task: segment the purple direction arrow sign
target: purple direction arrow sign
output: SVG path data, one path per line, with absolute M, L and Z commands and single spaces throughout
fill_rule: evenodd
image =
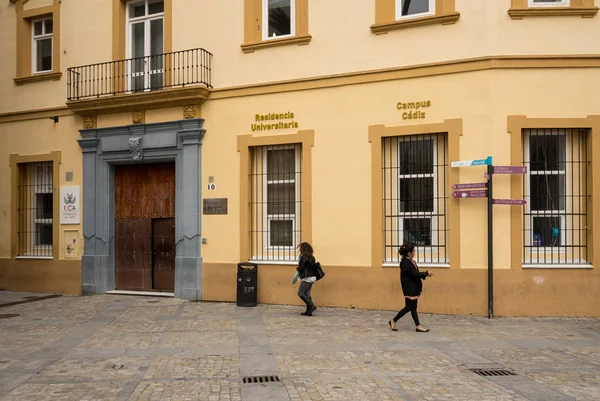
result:
M 487 190 L 461 190 L 459 191 L 453 191 L 452 196 L 455 198 L 483 198 L 487 197 Z
M 493 174 L 526 174 L 527 172 L 527 167 L 525 166 L 494 166 L 493 169 Z
M 483 189 L 487 188 L 487 184 L 485 183 L 467 183 L 463 184 L 455 184 L 453 185 L 453 189 L 459 190 L 470 189 Z
M 510 199 L 493 199 L 492 202 L 493 204 L 508 205 L 524 205 L 528 202 L 526 200 Z

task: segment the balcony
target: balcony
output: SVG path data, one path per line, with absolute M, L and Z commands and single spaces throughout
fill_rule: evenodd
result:
M 204 101 L 208 95 L 211 84 L 211 66 L 212 54 L 204 49 L 198 48 L 174 52 L 67 68 L 67 104 L 74 112 L 82 114 L 94 112 L 108 112 L 181 105 Z

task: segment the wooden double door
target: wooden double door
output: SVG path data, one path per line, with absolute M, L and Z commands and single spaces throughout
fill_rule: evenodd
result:
M 175 251 L 175 163 L 162 163 L 158 164 L 117 166 L 115 172 L 115 285 L 117 290 L 154 291 L 174 291 Z

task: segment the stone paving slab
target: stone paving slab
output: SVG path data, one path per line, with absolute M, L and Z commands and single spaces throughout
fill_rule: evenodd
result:
M 461 401 L 502 400 L 566 401 L 577 400 L 600 400 L 600 319 L 512 318 L 489 319 L 465 316 L 421 315 L 422 323 L 433 330 L 429 333 L 416 333 L 408 316 L 398 323 L 398 332 L 390 331 L 387 322 L 396 312 L 330 308 L 320 308 L 313 317 L 300 316 L 301 307 L 280 305 L 259 305 L 253 308 L 239 308 L 234 303 L 190 302 L 177 299 L 107 295 L 88 297 L 61 297 L 3 307 L 2 312 L 20 315 L 0 321 L 0 400 L 111 400 L 170 400 L 286 401 L 451 400 Z M 516 375 L 504 377 L 482 377 L 468 369 L 501 368 L 513 370 Z M 280 381 L 252 384 L 242 383 L 242 377 L 255 375 L 278 376 Z

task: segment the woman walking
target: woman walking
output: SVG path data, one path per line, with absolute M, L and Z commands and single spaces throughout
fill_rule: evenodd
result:
M 315 265 L 316 261 L 313 255 L 314 252 L 312 246 L 306 242 L 302 242 L 298 247 L 300 254 L 297 270 L 301 281 L 298 292 L 298 295 L 306 305 L 306 311 L 301 314 L 307 316 L 312 316 L 312 314 L 317 308 L 314 304 L 311 297 L 311 291 L 313 283 L 317 280 L 316 276 Z
M 410 312 L 415 323 L 417 332 L 429 332 L 429 329 L 424 329 L 420 324 L 417 309 L 418 299 L 422 291 L 422 281 L 434 274 L 427 271 L 423 272 L 419 271 L 416 261 L 414 260 L 415 254 L 415 244 L 409 244 L 400 246 L 399 252 L 402 257 L 400 264 L 401 276 L 401 285 L 405 299 L 405 307 L 399 311 L 392 321 L 388 322 L 392 331 L 398 331 L 396 328 L 396 322 L 406 314 Z

